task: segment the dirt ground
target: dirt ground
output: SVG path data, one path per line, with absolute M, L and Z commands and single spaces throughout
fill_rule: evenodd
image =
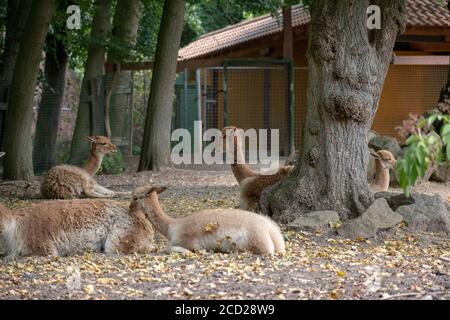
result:
M 450 239 L 446 235 L 425 233 L 414 234 L 401 226 L 375 239 L 364 241 L 352 241 L 336 237 L 324 238 L 320 234 L 298 233 L 283 230 L 287 245 L 287 252 L 284 256 L 262 257 L 246 253 L 234 254 L 216 254 L 203 252 L 187 256 L 166 253 L 165 240 L 157 235 L 158 249 L 156 253 L 135 255 L 108 255 L 97 253 L 58 258 L 32 257 L 9 261 L 0 258 L 0 299 L 341 299 L 450 299 Z M 232 208 L 238 205 L 238 187 L 230 171 L 198 171 L 171 169 L 162 173 L 127 173 L 115 176 L 98 176 L 97 180 L 103 185 L 115 190 L 129 190 L 144 184 L 165 185 L 169 188 L 161 196 L 162 205 L 172 216 L 183 216 L 204 208 Z M 25 190 L 22 186 L 0 186 L 0 201 L 12 208 L 27 205 L 31 200 L 23 200 L 23 197 L 37 197 L 39 185 L 37 181 Z M 440 194 L 447 199 L 450 195 L 450 185 L 427 183 L 417 187 L 417 191 Z

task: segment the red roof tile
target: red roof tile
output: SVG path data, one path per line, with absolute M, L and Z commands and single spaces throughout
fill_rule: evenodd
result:
M 211 32 L 202 36 L 195 41 L 184 47 L 179 50 L 179 59 L 183 61 L 203 56 L 269 35 L 278 33 L 282 31 L 282 17 L 277 18 L 270 15 L 265 15 L 259 17 L 226 27 L 222 29 Z M 445 7 L 439 6 L 435 0 L 407 0 L 406 18 L 407 22 L 407 26 L 424 27 L 450 27 L 450 11 Z M 301 5 L 292 6 L 292 21 L 293 27 L 297 27 L 307 25 L 310 20 L 309 12 Z

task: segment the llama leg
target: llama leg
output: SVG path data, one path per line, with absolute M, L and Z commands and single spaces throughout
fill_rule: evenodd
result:
M 265 231 L 267 232 L 262 232 L 253 234 L 252 238 L 253 238 L 250 242 L 250 247 L 249 249 L 253 252 L 259 254 L 268 254 L 273 255 L 275 251 L 275 247 L 274 243 L 271 238 L 269 232 Z
M 102 194 L 88 188 L 83 190 L 85 196 L 89 198 L 110 198 L 110 196 Z
M 171 253 L 191 254 L 193 252 L 185 248 L 178 246 L 168 246 L 167 251 Z
M 274 228 L 275 229 L 269 229 L 269 231 L 270 237 L 274 245 L 275 251 L 275 253 L 285 253 L 285 242 L 283 237 L 278 230 Z

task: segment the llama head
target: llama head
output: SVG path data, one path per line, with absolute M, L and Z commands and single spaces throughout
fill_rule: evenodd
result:
M 117 147 L 106 137 L 102 136 L 87 136 L 86 139 L 90 142 L 92 143 L 91 150 L 93 153 L 97 154 L 108 155 L 117 151 Z
M 391 168 L 395 165 L 396 161 L 395 157 L 393 155 L 390 151 L 386 150 L 380 150 L 376 152 L 371 152 L 371 154 L 380 164 L 382 168 L 387 169 Z
M 223 141 L 222 145 L 223 151 L 225 151 L 230 154 L 233 155 L 236 148 L 240 148 L 242 147 L 242 143 L 241 143 L 243 135 L 243 130 L 238 128 L 234 126 L 227 126 L 222 129 L 222 135 Z M 232 142 L 232 146 L 228 144 Z
M 163 186 L 156 186 L 147 185 L 136 188 L 132 193 L 132 200 L 130 206 L 131 211 L 135 210 L 139 210 L 143 209 L 144 201 L 146 199 L 150 198 L 151 195 L 155 193 L 158 194 L 162 193 L 167 188 Z

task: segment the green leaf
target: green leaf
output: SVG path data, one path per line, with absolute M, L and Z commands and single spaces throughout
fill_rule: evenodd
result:
M 434 114 L 430 115 L 427 119 L 424 119 L 429 126 L 433 124 L 437 119 L 438 118 L 438 114 Z

